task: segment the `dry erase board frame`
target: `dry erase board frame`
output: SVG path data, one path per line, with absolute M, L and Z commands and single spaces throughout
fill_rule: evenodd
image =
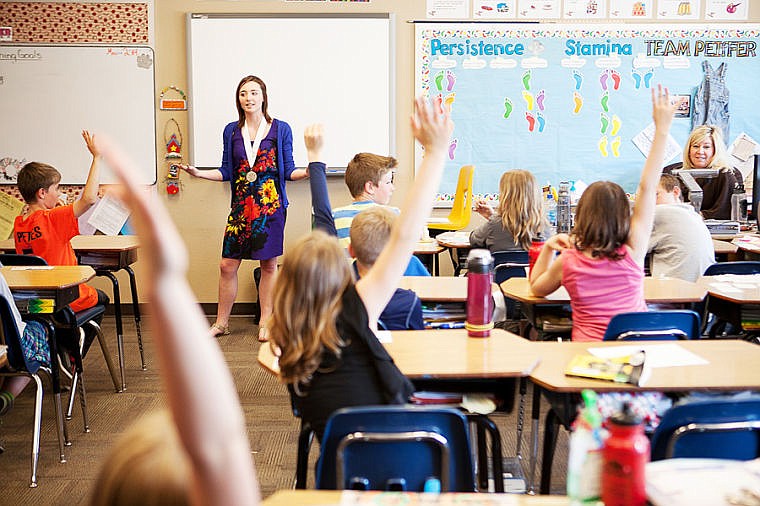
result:
M 192 164 L 205 168 L 218 168 L 222 157 L 222 130 L 227 123 L 237 120 L 235 89 L 241 77 L 252 74 L 261 77 L 267 85 L 270 116 L 287 122 L 293 128 L 294 161 L 302 168 L 307 162 L 303 139 L 303 127 L 316 122 L 324 123 L 326 128 L 325 161 L 331 169 L 343 169 L 356 152 L 366 151 L 386 155 L 395 152 L 394 114 L 394 20 L 392 14 L 341 15 L 335 14 L 193 14 L 187 16 L 188 31 L 189 101 Z
M 20 45 L 1 44 L 0 49 L 0 109 L 2 116 L 0 123 L 0 183 L 15 184 L 17 171 L 28 161 L 45 162 L 57 168 L 62 174 L 62 184 L 85 184 L 92 157 L 80 136 L 83 129 L 111 136 L 135 162 L 142 184 L 156 184 L 156 148 L 154 54 L 150 47 L 115 45 Z M 115 175 L 104 164 L 101 168 L 101 183 L 116 183 Z
M 580 179 L 587 183 L 602 179 L 615 181 L 631 192 L 635 191 L 645 156 L 631 140 L 651 123 L 651 87 L 659 83 L 668 86 L 672 94 L 693 95 L 703 76 L 702 61 L 708 61 L 714 70 L 725 61 L 731 119 L 729 145 L 742 131 L 760 142 L 760 122 L 755 121 L 757 80 L 760 75 L 760 26 L 755 24 L 727 25 L 691 25 L 579 24 L 463 23 L 416 23 L 415 28 L 415 90 L 450 104 L 455 130 L 440 196 L 443 201 L 455 191 L 457 173 L 461 165 L 475 164 L 474 194 L 497 194 L 500 174 L 515 167 L 531 170 L 541 184 Z M 691 129 L 691 118 L 676 117 L 670 133 L 682 147 Z M 681 160 L 680 150 L 670 161 Z

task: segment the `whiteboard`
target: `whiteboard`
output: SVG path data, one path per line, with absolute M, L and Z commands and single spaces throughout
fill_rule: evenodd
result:
M 54 46 L 0 45 L 0 183 L 14 184 L 18 170 L 29 160 L 49 163 L 62 173 L 62 184 L 85 184 L 91 160 L 81 135 L 83 128 L 95 133 L 105 133 L 115 139 L 132 158 L 140 170 L 140 182 L 153 185 L 156 181 L 156 143 L 154 97 L 154 56 L 151 48 L 135 46 L 99 46 L 65 45 Z M 101 168 L 101 183 L 116 183 L 115 175 L 104 164 Z
M 392 17 L 388 14 L 359 16 L 321 15 L 234 15 L 188 14 L 188 58 L 190 89 L 189 99 L 192 164 L 198 167 L 219 168 L 222 156 L 222 132 L 225 125 L 238 119 L 235 91 L 241 78 L 251 74 L 260 77 L 267 86 L 270 116 L 287 122 L 293 129 L 294 159 L 298 167 L 308 164 L 302 138 L 304 127 L 315 122 L 325 123 L 326 132 L 325 161 L 330 168 L 344 168 L 355 153 L 364 151 L 387 155 L 393 152 L 393 125 L 394 113 L 392 57 L 393 52 Z

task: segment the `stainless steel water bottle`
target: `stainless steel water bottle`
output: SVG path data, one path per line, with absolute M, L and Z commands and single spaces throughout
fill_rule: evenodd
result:
M 467 285 L 466 320 L 465 327 L 470 337 L 490 337 L 490 331 L 493 327 L 493 301 L 491 291 L 491 287 L 493 280 L 493 258 L 489 250 L 482 249 L 474 249 L 469 252 L 467 262 Z

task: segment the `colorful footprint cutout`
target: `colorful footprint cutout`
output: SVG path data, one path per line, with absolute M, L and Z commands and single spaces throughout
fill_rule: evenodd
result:
M 456 77 L 454 73 L 449 70 L 447 70 L 445 75 L 446 83 L 446 91 L 447 91 L 451 92 L 453 89 L 456 81 Z
M 442 109 L 443 99 L 443 95 L 439 93 L 434 99 L 434 104 L 437 110 L 441 110 Z
M 632 76 L 634 80 L 634 83 L 635 89 L 640 89 L 642 78 L 640 74 L 636 69 L 632 69 Z
M 651 80 L 653 76 L 654 72 L 653 68 L 650 68 L 646 73 L 644 76 L 644 84 L 646 89 L 650 88 Z
M 580 93 L 574 91 L 573 95 L 573 99 L 574 105 L 573 114 L 579 114 L 583 106 L 583 98 Z
M 572 72 L 572 76 L 575 82 L 575 90 L 578 91 L 581 89 L 583 81 L 583 75 L 577 70 L 573 70 Z
M 536 119 L 538 126 L 538 131 L 539 133 L 543 132 L 545 127 L 546 121 L 543 115 L 539 113 L 537 113 Z
M 614 157 L 618 158 L 620 156 L 621 138 L 618 136 L 613 139 L 610 145 L 611 145 L 611 149 Z
M 529 132 L 533 132 L 535 127 L 536 121 L 536 120 L 532 113 L 526 111 L 525 116 L 528 123 L 528 130 Z
M 505 110 L 503 115 L 504 119 L 508 119 L 510 116 L 513 110 L 513 104 L 510 98 L 506 97 L 505 96 L 504 102 L 504 106 Z
M 604 70 L 600 75 L 599 80 L 602 90 L 607 90 L 608 88 L 607 82 L 609 78 L 609 70 Z
M 610 92 L 606 91 L 603 94 L 601 100 L 600 98 L 600 103 L 604 112 L 609 112 L 608 102 L 609 100 L 609 93 Z
M 540 111 L 544 111 L 545 90 L 541 89 L 543 90 L 540 90 L 536 97 L 536 103 Z
M 523 91 L 522 96 L 526 103 L 526 107 L 528 111 L 532 111 L 534 106 L 534 99 L 533 95 L 529 92 L 527 91 Z
M 617 115 L 613 115 L 612 120 L 612 128 L 610 133 L 612 136 L 616 136 L 620 129 L 622 125 L 622 121 L 621 120 Z
M 609 156 L 607 148 L 608 143 L 608 139 L 606 135 L 605 135 L 600 138 L 598 145 L 598 149 L 601 154 L 605 158 Z
M 450 144 L 448 151 L 448 155 L 450 160 L 454 160 L 455 156 L 455 152 L 458 144 L 458 139 L 454 138 Z
M 601 134 L 605 134 L 607 131 L 608 126 L 609 128 L 609 119 L 606 113 L 600 113 L 600 122 L 601 126 L 600 131 Z
M 620 74 L 616 71 L 611 69 L 610 74 L 613 81 L 613 88 L 614 90 L 618 90 L 620 86 L 621 82 L 621 78 Z
M 447 95 L 443 101 L 443 103 L 446 109 L 449 113 L 451 113 L 452 107 L 455 100 L 455 97 L 456 93 L 451 93 Z
M 434 80 L 436 87 L 438 91 L 442 91 L 443 89 L 443 80 L 445 75 L 443 70 L 440 70 L 435 76 Z
M 532 74 L 530 70 L 528 70 L 523 73 L 522 79 L 522 83 L 525 91 L 530 91 L 530 83 Z

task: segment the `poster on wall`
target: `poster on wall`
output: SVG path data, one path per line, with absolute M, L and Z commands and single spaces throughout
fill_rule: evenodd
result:
M 561 13 L 561 4 L 560 0 L 518 0 L 518 18 L 523 19 L 556 19 L 560 17 Z
M 657 7 L 657 19 L 680 21 L 693 20 L 700 19 L 700 0 L 658 0 Z
M 426 16 L 430 19 L 446 19 L 448 18 L 459 19 L 469 18 L 469 5 L 468 0 L 427 0 L 426 7 Z
M 567 19 L 603 19 L 607 17 L 605 0 L 564 0 L 562 16 Z
M 448 153 L 446 172 L 439 199 L 451 198 L 460 166 L 475 164 L 475 194 L 497 194 L 499 178 L 504 171 L 515 167 L 531 170 L 541 184 L 580 180 L 589 183 L 603 178 L 615 181 L 634 193 L 645 157 L 632 140 L 651 124 L 651 89 L 659 83 L 668 87 L 672 95 L 678 95 L 680 110 L 671 130 L 674 140 L 682 147 L 704 102 L 694 97 L 707 72 L 722 73 L 728 94 L 727 108 L 730 114 L 729 145 L 741 132 L 760 140 L 760 123 L 756 121 L 756 79 L 760 74 L 760 60 L 757 53 L 760 36 L 760 25 L 742 25 L 741 31 L 718 25 L 670 29 L 664 25 L 595 25 L 592 30 L 573 25 L 479 23 L 416 24 L 415 94 L 424 94 L 449 109 L 456 127 Z M 670 162 L 680 161 L 680 150 L 674 150 Z
M 705 0 L 705 19 L 709 21 L 714 20 L 731 20 L 742 21 L 748 19 L 748 12 L 749 0 L 740 1 L 728 0 Z
M 644 1 L 642 0 L 609 0 L 609 17 L 613 19 L 645 20 L 652 18 L 652 10 L 653 0 Z
M 516 0 L 472 0 L 472 10 L 474 19 L 509 20 L 515 19 L 517 15 Z

